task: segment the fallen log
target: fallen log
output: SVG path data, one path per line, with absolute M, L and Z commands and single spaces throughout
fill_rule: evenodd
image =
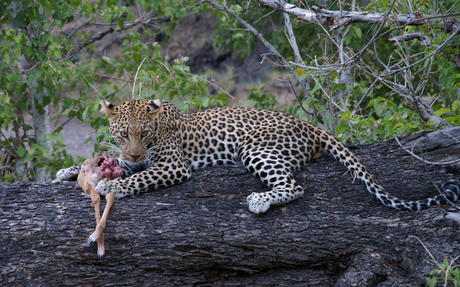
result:
M 445 257 L 452 259 L 460 254 L 459 228 L 457 223 L 445 218 L 448 211 L 456 211 L 451 207 L 434 207 L 418 212 L 398 211 L 384 207 L 368 193 L 360 182 L 353 182 L 345 167 L 326 155 L 305 166 L 296 176 L 297 182 L 303 186 L 305 193 L 303 197 L 287 205 L 271 208 L 267 213 L 258 215 L 249 213 L 245 197 L 253 192 L 266 191 L 266 187 L 240 166 L 215 167 L 196 172 L 189 181 L 179 185 L 116 201 L 110 213 L 105 231 L 106 257 L 102 262 L 95 255 L 96 246 L 88 247 L 85 242 L 96 226 L 90 201 L 74 183 L 49 183 L 26 182 L 0 184 L 0 286 L 59 286 L 74 285 L 97 286 L 111 285 L 188 286 L 213 285 L 252 286 L 412 286 L 424 283 L 429 273 L 436 267 L 420 242 L 424 243 L 433 256 L 441 263 Z M 386 142 L 349 146 L 388 192 L 404 199 L 419 199 L 438 194 L 432 182 L 439 186 L 447 180 L 460 181 L 460 164 L 442 165 L 426 165 L 404 151 L 394 139 Z M 409 148 L 416 144 L 414 151 L 421 157 L 434 161 L 459 159 L 460 151 L 460 127 L 434 133 L 419 133 L 401 138 L 401 143 Z

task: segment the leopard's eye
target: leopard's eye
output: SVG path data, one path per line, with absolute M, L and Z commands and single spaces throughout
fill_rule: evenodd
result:
M 146 131 L 142 131 L 141 135 L 142 137 L 146 137 L 149 133 L 149 131 L 145 130 Z
M 128 133 L 126 131 L 122 131 L 121 130 L 120 135 L 125 138 L 128 137 Z

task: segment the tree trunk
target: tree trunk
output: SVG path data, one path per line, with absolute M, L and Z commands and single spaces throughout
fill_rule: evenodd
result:
M 252 286 L 410 286 L 423 285 L 426 277 L 436 267 L 418 239 L 423 242 L 436 259 L 441 262 L 446 258 L 452 259 L 460 254 L 458 223 L 445 219 L 447 207 L 433 207 L 420 212 L 397 211 L 384 207 L 367 193 L 364 185 L 358 182 L 353 183 L 345 168 L 328 156 L 308 163 L 297 175 L 297 180 L 305 189 L 305 195 L 294 202 L 270 209 L 267 213 L 259 215 L 249 213 L 245 197 L 254 191 L 267 191 L 266 187 L 240 166 L 215 167 L 196 172 L 187 183 L 116 201 L 110 214 L 105 232 L 106 258 L 102 262 L 97 259 L 96 246 L 86 247 L 86 240 L 96 226 L 91 203 L 73 183 L 40 183 L 32 182 L 0 184 L 0 286 L 62 286 L 66 285 L 101 286 L 106 285 L 127 286 Z M 427 166 L 407 154 L 393 139 L 387 142 L 349 146 L 390 194 L 409 199 L 418 199 L 438 194 L 431 181 L 439 187 L 442 182 L 459 179 L 459 165 L 444 166 L 436 165 Z M 434 133 L 419 133 L 405 137 L 400 141 L 409 147 L 417 143 L 417 152 L 433 162 L 446 158 L 451 160 L 460 154 L 460 127 Z

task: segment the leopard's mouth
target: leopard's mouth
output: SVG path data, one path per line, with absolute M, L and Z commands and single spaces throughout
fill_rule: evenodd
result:
M 134 165 L 138 165 L 142 163 L 146 158 L 146 156 L 144 155 L 140 156 L 136 156 L 128 155 L 123 154 L 122 156 L 124 160 L 129 162 Z

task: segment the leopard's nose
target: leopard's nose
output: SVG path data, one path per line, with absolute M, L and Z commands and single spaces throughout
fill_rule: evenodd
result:
M 137 159 L 141 156 L 139 155 L 129 155 L 134 159 L 132 160 L 137 161 Z

